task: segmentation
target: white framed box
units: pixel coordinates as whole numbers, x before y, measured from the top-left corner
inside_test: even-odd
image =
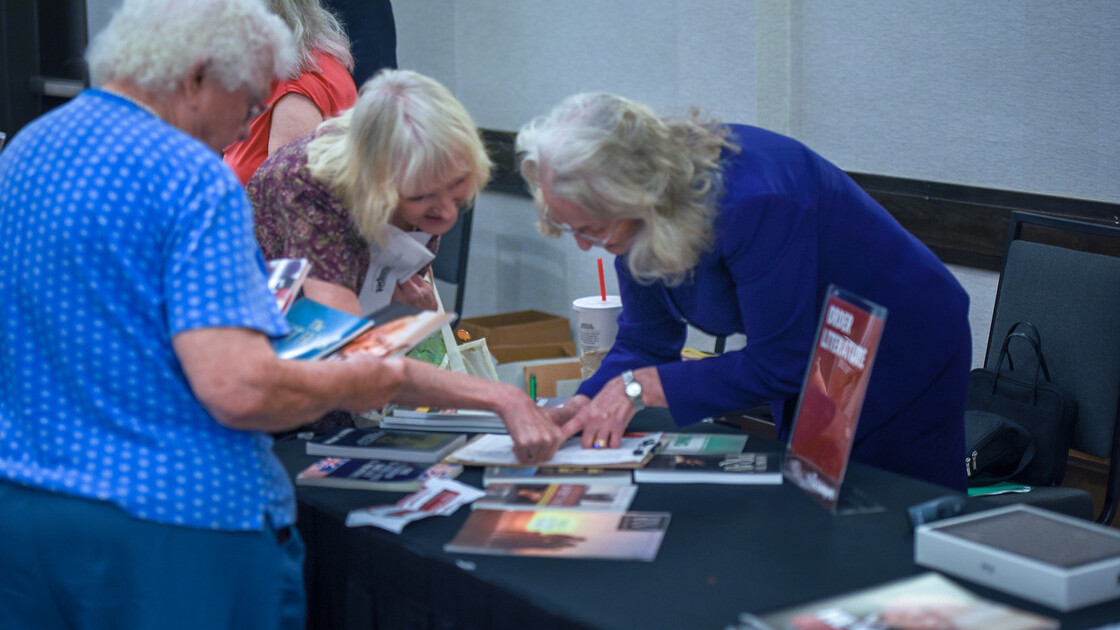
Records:
[[[915,562],[922,566],[939,570],[1062,611],[1068,611],[1120,597],[1120,531],[1090,522],[1023,504],[1017,504],[920,525],[915,534]]]

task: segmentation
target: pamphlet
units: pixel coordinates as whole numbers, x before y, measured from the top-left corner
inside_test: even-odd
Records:
[[[359,293],[359,301],[363,312],[367,313],[385,307],[390,303],[394,289],[400,283],[418,273],[434,260],[435,256],[426,246],[432,236],[422,231],[406,232],[392,225],[385,225],[384,230],[384,246],[374,243],[370,244],[370,262],[367,273]]]
[[[433,479],[426,482],[420,490],[403,498],[395,504],[376,506],[353,510],[347,514],[346,527],[373,526],[399,534],[411,522],[433,516],[446,516],[452,514],[464,505],[469,504],[482,496],[484,492],[473,487],[450,479]]]

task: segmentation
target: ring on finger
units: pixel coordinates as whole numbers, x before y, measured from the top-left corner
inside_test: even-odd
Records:
[[[599,449],[607,446],[607,439],[596,439],[593,444],[593,448]]]

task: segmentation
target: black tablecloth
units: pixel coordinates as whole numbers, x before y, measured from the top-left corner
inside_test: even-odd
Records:
[[[765,486],[642,484],[630,509],[641,511],[669,511],[673,516],[655,562],[491,556],[445,553],[442,546],[454,537],[468,515],[465,508],[450,517],[432,517],[411,524],[399,535],[371,527],[345,528],[344,519],[351,509],[396,502],[403,494],[299,487],[299,528],[308,546],[309,628],[507,629],[592,628],[725,628],[743,611],[761,613],[873,585],[925,571],[913,563],[913,538],[905,513],[910,505],[949,494],[944,488],[853,463],[844,483],[886,508],[878,513],[832,515],[793,485]],[[1062,628],[1091,628],[1120,619],[1120,603],[1104,604],[1066,615],[965,582],[974,593],[1064,620]],[[631,427],[648,430],[732,431],[711,423],[675,428],[664,411],[646,410]],[[304,442],[292,439],[278,443],[275,449],[292,475],[316,459],[304,454]],[[745,450],[782,450],[781,444],[751,436]],[[469,467],[458,480],[481,488],[481,469]]]

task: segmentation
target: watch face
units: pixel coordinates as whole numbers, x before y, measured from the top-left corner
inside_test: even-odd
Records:
[[[633,382],[626,385],[625,392],[630,397],[636,397],[641,396],[642,392],[641,383]]]

